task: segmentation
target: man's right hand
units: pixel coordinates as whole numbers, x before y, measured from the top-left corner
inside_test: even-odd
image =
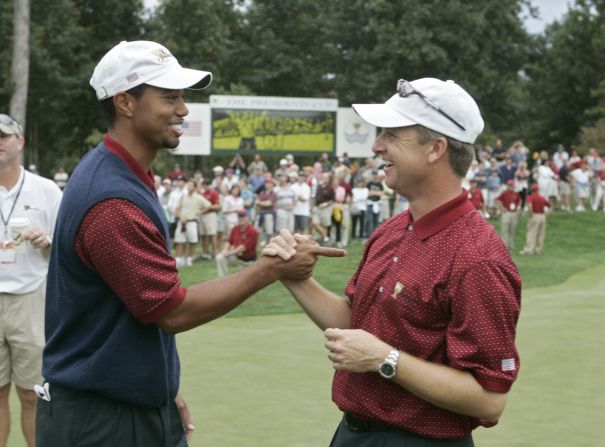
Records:
[[[328,247],[322,247],[313,240],[311,236],[296,234],[292,235],[288,230],[282,230],[279,235],[271,239],[270,243],[263,249],[262,253],[264,257],[271,258],[280,258],[281,261],[275,263],[275,268],[278,274],[279,280],[301,280],[311,278],[318,256],[341,257],[347,254],[346,250]]]

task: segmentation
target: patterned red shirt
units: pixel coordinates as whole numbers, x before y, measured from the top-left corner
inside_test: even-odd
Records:
[[[533,214],[544,214],[545,210],[545,207],[552,207],[551,203],[545,198],[538,193],[532,193],[527,200],[528,206],[531,207]]]
[[[485,389],[498,392],[507,392],[518,374],[519,359],[515,343],[515,331],[520,309],[521,278],[506,248],[494,229],[474,208],[465,192],[414,222],[407,211],[385,222],[369,239],[359,266],[346,289],[352,308],[352,327],[364,329],[394,347],[425,360],[463,370],[468,370]],[[486,421],[445,410],[417,397],[392,381],[386,380],[376,372],[358,373],[337,371],[333,383],[333,399],[341,410],[372,420],[379,420],[428,437],[446,439],[463,438],[479,425],[489,425]]]
[[[99,275],[122,300],[130,312],[140,321],[145,324],[157,321],[183,301],[187,289],[181,288],[175,261],[166,248],[165,238],[148,216],[139,208],[129,201],[121,199],[110,199],[97,204],[88,211],[81,224],[76,239],[76,251],[84,263]],[[122,160],[141,180],[149,189],[154,190],[152,171],[145,172],[138,162],[115,140],[106,134],[105,143],[108,149]]]

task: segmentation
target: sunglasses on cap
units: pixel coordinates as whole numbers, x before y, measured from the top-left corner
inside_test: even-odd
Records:
[[[399,79],[397,85],[397,90],[400,97],[405,98],[410,96],[413,94],[417,95],[425,101],[425,103],[441,114],[453,123],[462,130],[465,131],[467,130],[457,121],[449,115],[438,106],[431,101],[421,92],[414,88],[410,82],[403,79]]]
[[[21,126],[18,122],[8,115],[4,114],[0,114],[0,124],[10,127],[14,132],[16,134],[20,137],[23,136],[23,131]]]

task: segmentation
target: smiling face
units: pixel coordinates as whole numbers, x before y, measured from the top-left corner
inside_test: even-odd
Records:
[[[179,143],[179,137],[183,134],[182,127],[184,117],[189,113],[184,101],[184,90],[169,90],[148,86],[138,99],[131,96],[132,104],[132,123],[137,136],[151,148],[156,149],[168,148],[172,149],[177,147]]]
[[[401,128],[386,128],[379,134],[374,143],[372,151],[381,157],[384,164],[382,168],[385,174],[385,182],[388,187],[403,195],[410,192],[414,186],[420,184],[426,179],[429,166],[428,156],[432,145],[432,140],[423,145],[418,142],[418,134],[415,129],[408,127]]]

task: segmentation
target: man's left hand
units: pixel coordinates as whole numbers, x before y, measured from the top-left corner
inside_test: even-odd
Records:
[[[333,364],[334,369],[352,372],[377,372],[379,366],[391,351],[392,347],[382,341],[369,332],[359,329],[343,329],[327,328],[324,333],[326,340],[325,347],[329,352],[328,357]]]
[[[180,394],[176,394],[175,403],[179,412],[181,419],[185,435],[187,441],[189,441],[196,427],[191,423],[191,416],[186,403]]]
[[[50,241],[48,237],[45,233],[38,229],[32,228],[27,231],[21,239],[30,241],[32,246],[37,249],[47,249],[50,245]]]

